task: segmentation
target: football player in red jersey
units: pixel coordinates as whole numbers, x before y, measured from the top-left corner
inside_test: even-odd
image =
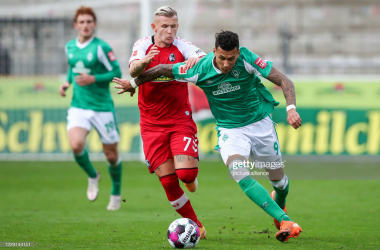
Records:
[[[192,112],[188,97],[188,84],[171,78],[159,77],[153,81],[145,84],[139,88],[138,103],[140,110],[140,123],[145,157],[150,173],[154,173],[158,176],[171,204],[182,217],[191,219],[198,224],[202,238],[206,237],[206,231],[196,215],[187,196],[181,188],[178,179],[182,181],[190,192],[194,192],[197,187],[198,161],[198,142],[196,125],[192,118]],[[151,26],[156,35],[138,40],[134,45],[130,62],[130,75],[135,78],[145,71],[159,64],[173,64],[186,61],[186,67],[191,68],[205,55],[203,51],[188,41],[175,37],[178,29],[178,19],[177,12],[170,7],[164,6],[157,9],[154,15],[154,22]],[[168,82],[164,85],[160,82]]]

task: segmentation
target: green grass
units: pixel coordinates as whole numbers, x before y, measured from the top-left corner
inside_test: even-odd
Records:
[[[87,178],[80,168],[73,162],[0,162],[0,241],[35,242],[35,249],[44,248],[75,249],[154,249],[161,248],[170,249],[166,236],[167,227],[174,219],[179,218],[167,200],[164,191],[155,175],[149,175],[144,164],[135,162],[124,162],[124,169],[122,194],[126,200],[119,211],[110,212],[106,210],[110,189],[110,180],[105,163],[93,163],[102,175],[99,198],[94,202],[89,202],[86,197]],[[380,237],[378,233],[380,218],[379,199],[380,193],[378,180],[360,180],[291,180],[287,205],[289,216],[303,228],[302,236],[285,243],[278,242],[275,238],[276,229],[271,218],[249,200],[234,181],[228,180],[226,170],[222,163],[200,161],[199,188],[196,193],[187,193],[200,219],[207,229],[207,239],[199,242],[197,249],[380,249]],[[259,180],[269,190],[273,190],[267,180]],[[294,163],[295,167],[304,167],[306,163]],[[270,233],[257,233],[268,228]],[[345,164],[349,172],[352,164]]]

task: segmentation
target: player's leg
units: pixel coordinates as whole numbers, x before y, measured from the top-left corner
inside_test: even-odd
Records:
[[[171,204],[176,211],[184,218],[188,218],[192,220],[199,226],[202,240],[206,237],[206,231],[196,215],[188,197],[187,196],[180,186],[178,178],[176,171],[174,167],[174,163],[173,159],[169,159],[155,169],[154,172],[158,177],[166,193],[168,199]]]
[[[122,171],[122,163],[120,158],[118,154],[117,143],[113,143],[115,144],[103,144],[103,151],[106,157],[108,164],[108,168],[111,179],[112,185],[110,200],[110,201],[107,207],[107,210],[117,210],[120,208],[121,198]]]
[[[289,190],[289,181],[287,176],[285,175],[283,167],[284,167],[278,140],[277,135],[270,116],[269,116],[251,125],[250,129],[253,133],[250,135],[255,145],[252,149],[253,154],[261,161],[266,162],[266,166],[270,165],[272,167],[266,169],[269,174],[269,179],[276,192],[271,194],[272,198],[286,214],[285,200]],[[286,241],[291,237],[295,237],[299,235],[302,230],[297,224],[290,221],[278,219],[279,218],[274,217],[274,222],[276,226],[280,231],[276,234],[276,238],[281,241]]]
[[[266,169],[270,181],[275,191],[272,192],[271,195],[279,206],[286,212],[285,204],[286,200],[289,190],[289,181],[288,177],[284,174],[284,167],[279,143],[275,128],[272,121],[270,115],[264,119],[252,125],[253,126],[252,130],[255,133],[252,135],[255,145],[260,145],[257,147],[253,147],[252,151],[256,158],[257,156],[260,161],[264,161],[271,164],[265,164],[272,167]],[[280,230],[280,221],[274,220],[276,227]]]
[[[75,160],[81,168],[85,171],[88,176],[88,183],[87,196],[90,201],[94,201],[97,197],[98,193],[98,183],[100,179],[100,176],[95,169],[92,164],[89,158],[88,152],[85,148],[86,137],[91,129],[92,126],[89,120],[87,115],[88,111],[83,109],[73,108],[68,109],[68,116],[67,118],[68,122],[67,126],[68,134],[70,145],[74,155]]]
[[[103,151],[106,157],[108,164],[108,168],[112,183],[111,195],[110,196],[110,201],[107,207],[107,210],[117,210],[120,208],[121,196],[122,170],[122,163],[118,153],[117,143],[120,139],[118,132],[116,118],[114,112],[95,112],[91,118],[92,123],[96,129],[103,144]]]
[[[154,173],[158,176],[170,203],[173,207],[182,217],[190,219],[197,223],[200,228],[203,227],[201,223],[198,219],[191,205],[190,201],[180,186],[179,183],[178,177],[175,170],[173,157],[170,148],[169,138],[171,133],[164,129],[156,128],[153,131],[152,127],[148,129],[141,126],[141,132],[143,143],[145,157],[150,173]]]
[[[227,145],[222,147],[221,148],[221,154],[231,174],[234,179],[239,185],[246,195],[256,204],[272,217],[280,221],[284,220],[286,221],[290,221],[290,219],[287,215],[271,198],[267,190],[251,176],[250,168],[245,167],[249,155],[249,151],[245,149],[235,145]]]
[[[192,121],[187,124],[183,126],[178,126],[174,132],[170,136],[170,146],[172,153],[174,156],[174,163],[177,175],[180,180],[184,183],[186,188],[191,192],[195,192],[197,188],[198,183],[197,179],[198,171],[198,139],[196,134],[197,132],[195,123]]]

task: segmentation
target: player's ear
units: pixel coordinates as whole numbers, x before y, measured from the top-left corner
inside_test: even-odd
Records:
[[[213,50],[214,56],[216,52],[216,49],[214,47]]]
[[[238,58],[240,55],[240,49],[238,49]]]
[[[156,26],[155,23],[152,23],[151,26],[153,31],[155,31]]]

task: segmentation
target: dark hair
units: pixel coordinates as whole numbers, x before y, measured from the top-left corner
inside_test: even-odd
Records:
[[[236,48],[240,49],[239,48],[239,38],[237,34],[233,32],[229,31],[223,31],[223,29],[220,33],[216,33],[215,38],[215,49],[217,49],[219,47],[224,50],[226,51],[230,51],[235,49]]]
[[[96,17],[95,13],[91,7],[81,6],[81,7],[77,9],[73,20],[74,20],[74,24],[77,20],[77,18],[80,14],[81,15],[87,14],[92,16],[95,23],[96,21]]]

